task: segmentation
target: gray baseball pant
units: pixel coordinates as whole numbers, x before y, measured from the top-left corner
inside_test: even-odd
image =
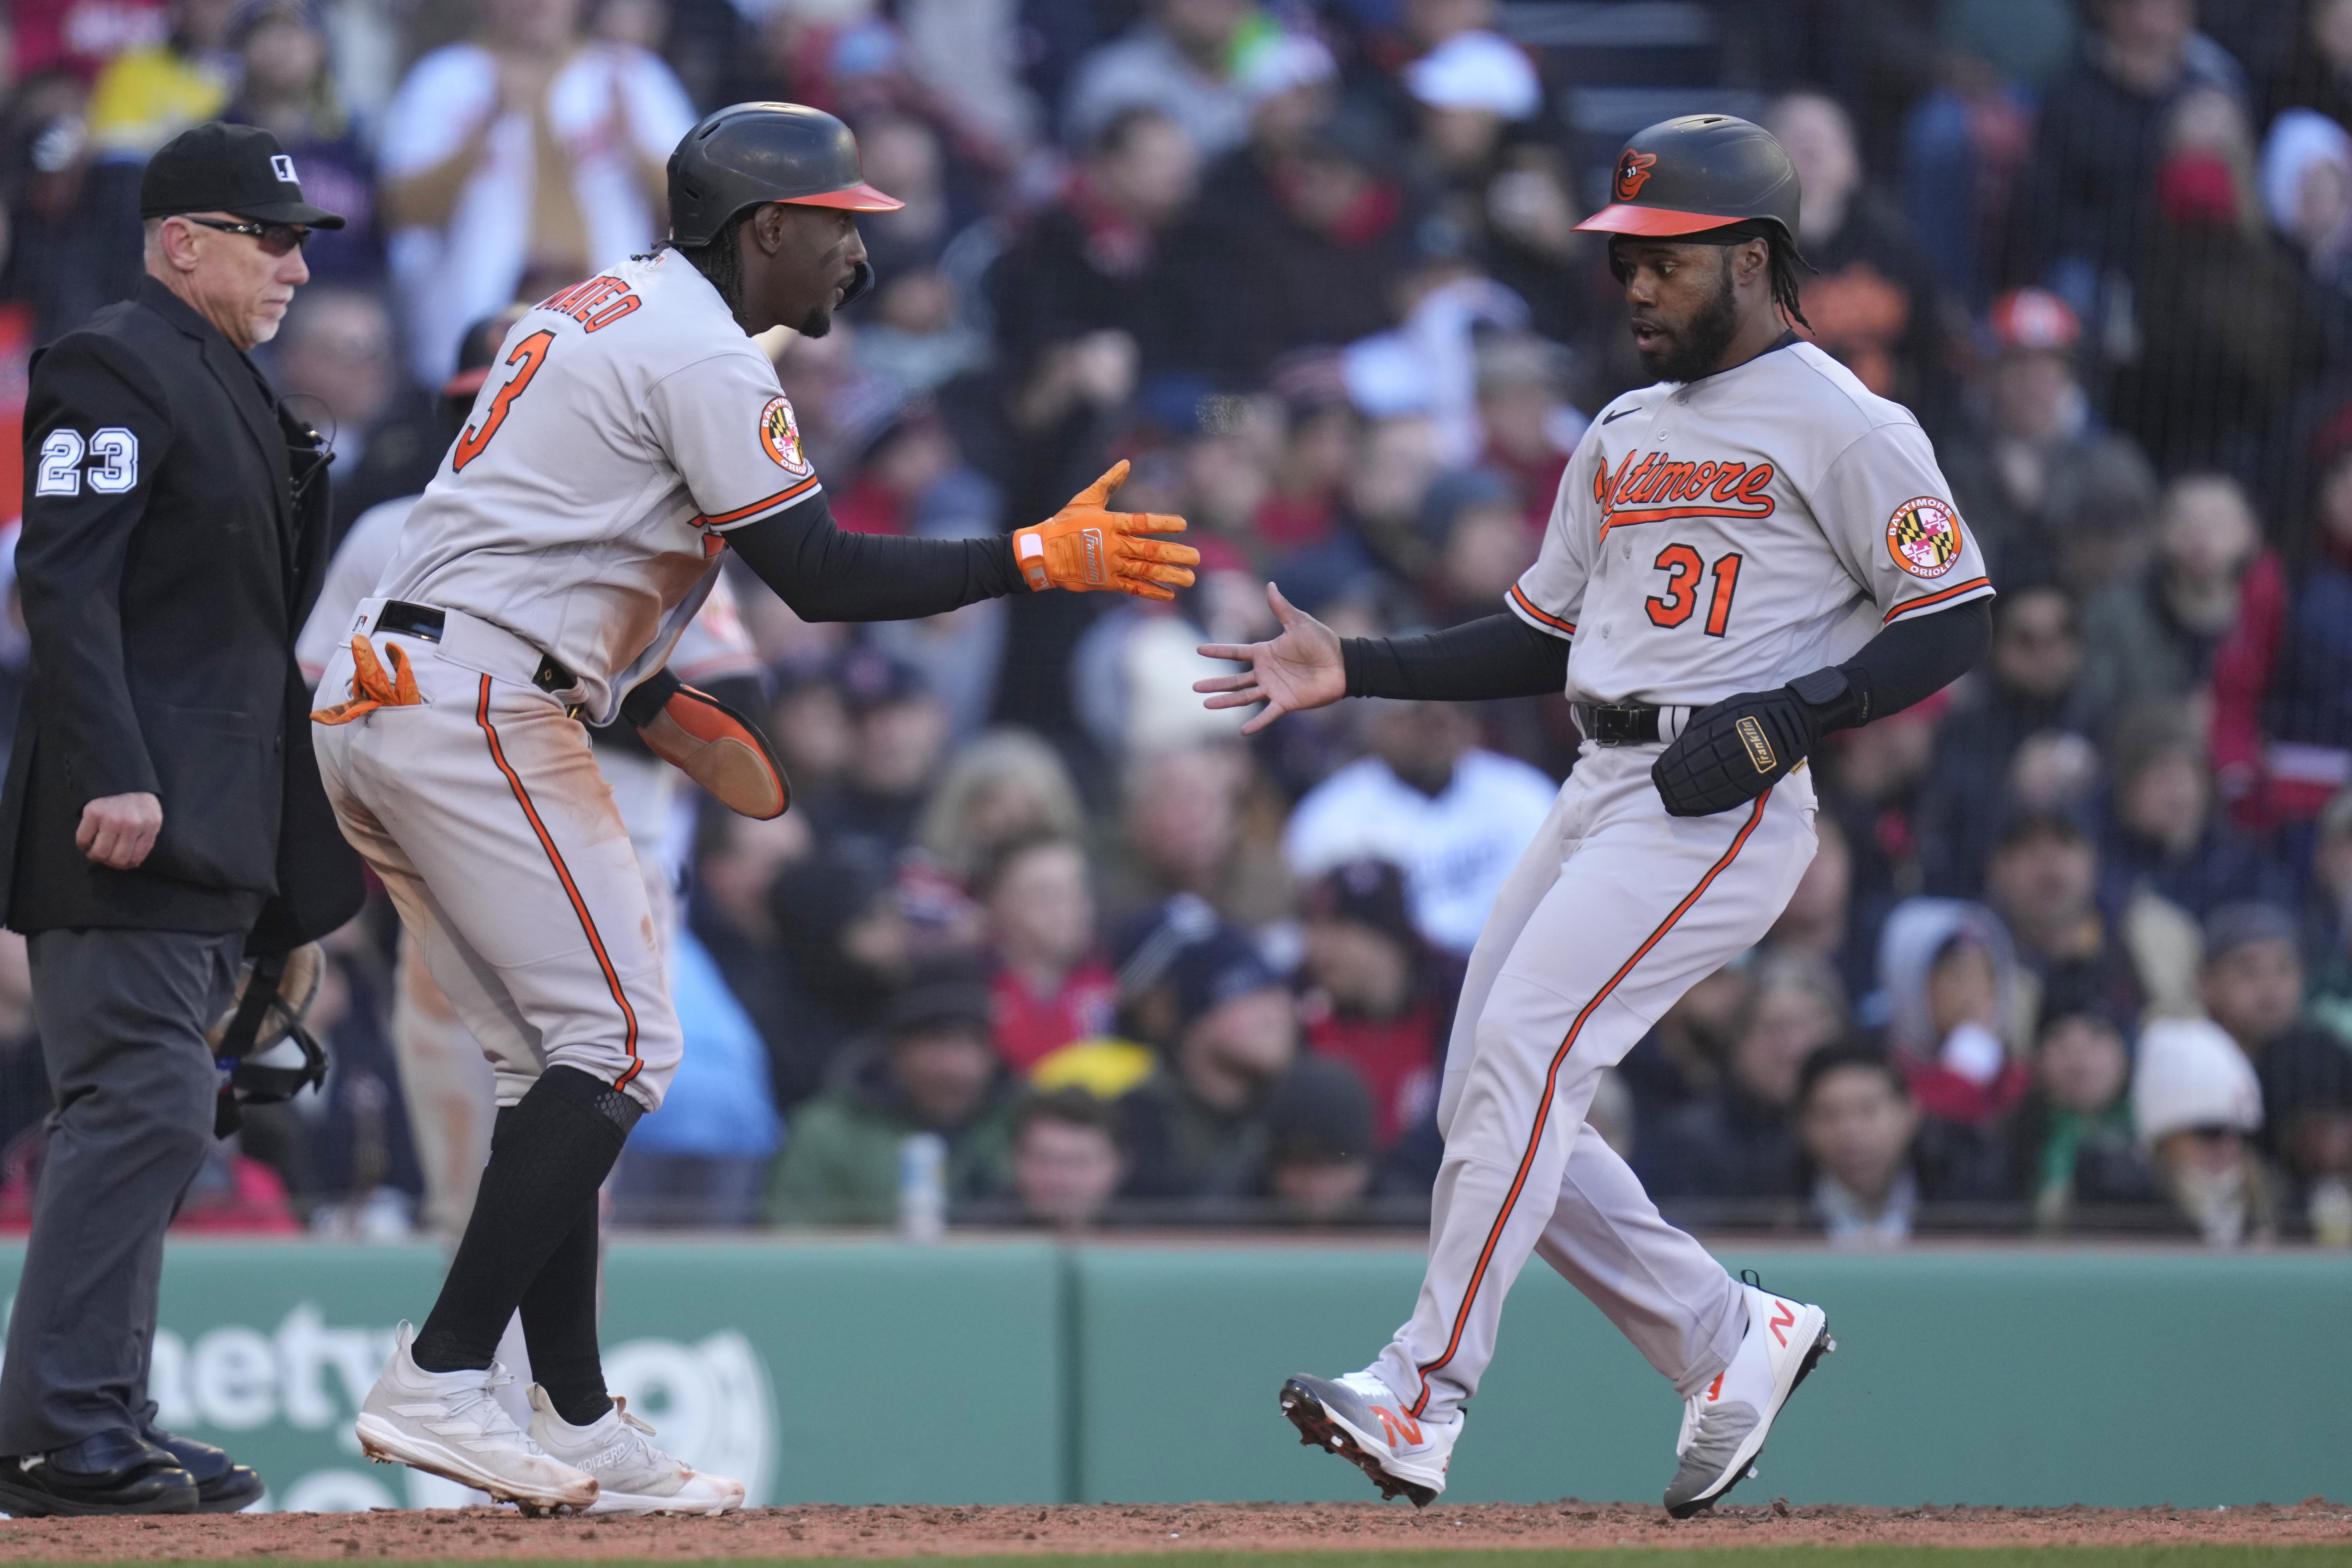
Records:
[[[1814,850],[1812,783],[1801,768],[1750,805],[1696,819],[1667,816],[1648,773],[1661,747],[1588,745],[1544,824],[1507,881],[1473,952],[1448,1050],[1438,1115],[1446,1147],[1434,1189],[1428,1266],[1414,1311],[1371,1368],[1414,1415],[1444,1420],[1472,1396],[1493,1353],[1504,1300],[1529,1255],[1538,1254],[1597,1305],[1686,1398],[1727,1366],[1746,1324],[1738,1284],[1696,1240],[1664,1222],[1626,1163],[1583,1121],[1601,1071],[1616,1064],[1681,994],[1760,939],[1785,906]]]

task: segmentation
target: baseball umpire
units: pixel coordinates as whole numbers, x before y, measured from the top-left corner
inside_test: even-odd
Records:
[[[1598,1080],[1684,992],[1765,935],[1815,851],[1809,754],[1825,734],[1900,710],[1965,673],[1987,644],[1991,585],[1917,422],[1790,329],[1802,322],[1797,280],[1798,177],[1780,144],[1745,120],[1701,114],[1650,126],[1627,143],[1613,174],[1613,203],[1580,226],[1607,232],[1637,348],[1658,384],[1619,398],[1594,420],[1567,468],[1538,556],[1494,616],[1419,637],[1345,640],[1272,595],[1284,631],[1271,642],[1202,649],[1250,668],[1199,683],[1215,708],[1265,701],[1245,729],[1351,694],[1457,700],[1566,691],[1585,737],[1577,766],[1500,895],[1474,951],[1448,1051],[1437,1119],[1447,1142],[1434,1192],[1428,1267],[1413,1313],[1369,1368],[1334,1379],[1296,1376],[1279,1396],[1302,1440],[1349,1458],[1383,1490],[1425,1504],[1444,1489],[1448,1462],[1495,1345],[1504,1297],[1529,1257],[1539,1255],[1623,1331],[1685,1401],[1666,1507],[1678,1518],[1709,1505],[1746,1474],[1792,1391],[1832,1344],[1822,1309],[1734,1281],[1699,1244],[1663,1221],[1629,1168],[1584,1121]]]
[[[814,337],[873,280],[853,215],[901,205],[865,184],[850,130],[828,114],[781,103],[719,110],[688,132],[668,163],[670,242],[538,303],[511,329],[469,422],[404,526],[399,547],[321,680],[315,731],[321,771],[342,828],[379,873],[440,987],[495,1065],[499,1109],[475,1205],[437,1300],[419,1331],[405,1327],[357,1420],[361,1448],[531,1507],[715,1513],[741,1505],[743,1488],[664,1455],[606,1394],[596,1338],[597,1191],[639,1116],[656,1110],[681,1048],[640,867],[583,727],[628,718],[651,746],[746,816],[785,810],[789,788],[756,731],[666,668],[730,548],[807,620],[929,616],[985,597],[1057,586],[1167,597],[1192,580],[1192,550],[1145,536],[1183,528],[1182,520],[1107,510],[1122,464],[1047,521],[990,540],[937,541],[850,534],[836,529],[771,361],[749,338],[780,323]],[[534,1375],[528,1433],[499,1407],[495,1348],[518,1309]]]
[[[212,122],[187,131],[156,153],[142,176],[146,275],[133,299],[105,310],[36,358],[26,406],[24,522],[17,560],[33,669],[0,809],[0,888],[7,925],[28,935],[36,1019],[55,1100],[0,1388],[0,1507],[15,1514],[234,1510],[261,1495],[260,1479],[217,1449],[159,1432],[146,1387],[165,1230],[214,1134],[218,1071],[204,1036],[232,1001],[241,961],[278,954],[343,923],[362,901],[358,862],[338,834],[319,783],[292,645],[330,548],[326,455],[312,430],[282,408],[247,353],[273,335],[305,269],[307,233],[343,220],[302,201],[294,166],[267,131]]]

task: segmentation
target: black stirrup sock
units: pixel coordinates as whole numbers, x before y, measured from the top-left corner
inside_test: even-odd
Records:
[[[418,1366],[428,1373],[484,1369],[491,1364],[499,1340],[532,1285],[586,1212],[593,1217],[596,1194],[642,1110],[634,1100],[579,1069],[560,1066],[549,1068],[518,1104],[500,1111],[471,1217],[438,1297],[412,1349]]]
[[[604,1382],[598,1340],[597,1289],[599,1203],[593,1196],[520,1300],[520,1309],[533,1378],[544,1389],[561,1419],[576,1427],[593,1425],[613,1407]]]

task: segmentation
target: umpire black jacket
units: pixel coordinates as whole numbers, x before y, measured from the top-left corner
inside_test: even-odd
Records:
[[[284,411],[251,362],[190,306],[149,277],[131,300],[107,308],[35,359],[26,413],[24,524],[16,558],[33,665],[0,806],[0,919],[25,933],[62,927],[252,932],[251,948],[279,947],[333,929],[357,910],[363,893],[357,858],[337,829],[311,752],[308,692],[292,658],[292,640],[317,593],[331,545],[326,458],[308,426]],[[82,807],[91,799],[138,791],[158,795],[164,819],[152,855],[129,872],[96,866],[74,846]]]

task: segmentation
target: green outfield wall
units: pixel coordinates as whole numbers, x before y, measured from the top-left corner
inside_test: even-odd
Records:
[[[609,1258],[604,1342],[610,1382],[662,1428],[664,1446],[751,1483],[755,1500],[973,1502],[1349,1499],[1371,1495],[1351,1469],[1299,1446],[1274,1404],[1284,1374],[1362,1365],[1409,1307],[1420,1275],[1416,1249],[1305,1242],[1260,1247],[957,1241],[929,1247],[865,1240],[617,1244]],[[1827,1306],[1839,1342],[1739,1496],[1803,1502],[2202,1505],[2346,1495],[2352,1479],[2352,1257],[1937,1248],[1886,1256],[1726,1250],[1726,1264]],[[453,1488],[360,1458],[349,1426],[401,1317],[421,1318],[444,1266],[431,1248],[176,1242],[168,1255],[152,1390],[167,1424],[227,1446],[262,1470],[278,1508],[437,1507],[464,1500]],[[1538,1265],[1511,1296],[1503,1349],[1470,1415],[1449,1499],[1654,1499],[1670,1471],[1679,1407],[1669,1389],[1579,1296]],[[0,1249],[0,1289],[12,1294],[22,1252]]]

